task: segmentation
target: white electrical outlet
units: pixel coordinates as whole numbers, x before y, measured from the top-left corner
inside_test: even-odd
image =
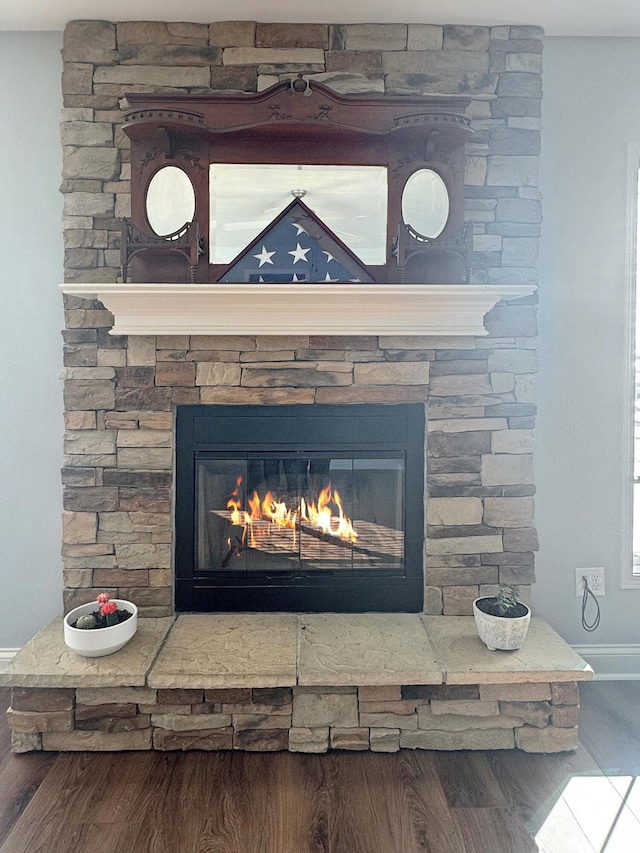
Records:
[[[593,567],[589,568],[575,568],[576,588],[576,597],[581,597],[584,592],[584,588],[583,577],[586,577],[591,592],[596,596],[605,596],[605,571],[604,567]]]

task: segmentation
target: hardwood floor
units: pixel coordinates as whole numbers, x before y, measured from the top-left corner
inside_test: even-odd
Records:
[[[640,682],[597,682],[581,687],[581,745],[575,753],[541,756],[514,751],[472,752],[331,753],[326,755],[227,753],[37,753],[15,756],[9,753],[9,737],[3,717],[0,724],[0,853],[256,853],[586,853],[639,853],[640,843],[640,761]],[[0,706],[7,707],[10,691],[0,689]]]

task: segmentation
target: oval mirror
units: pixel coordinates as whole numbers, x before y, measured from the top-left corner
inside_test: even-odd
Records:
[[[168,165],[163,167],[154,175],[149,184],[146,196],[146,213],[149,224],[157,236],[167,236],[177,231],[185,224],[192,221],[195,213],[195,194],[193,186],[186,172],[175,166]]]
[[[449,214],[449,198],[446,185],[441,176],[431,169],[422,169],[413,173],[406,182],[402,195],[402,215],[404,223],[421,236],[432,239],[438,237],[445,228]]]

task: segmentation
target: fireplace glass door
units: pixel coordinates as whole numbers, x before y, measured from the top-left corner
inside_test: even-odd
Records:
[[[423,426],[424,414],[421,406],[283,407],[278,408],[205,406],[180,408],[178,415],[177,539],[177,609],[321,610],[348,611],[421,608],[421,596],[416,594],[421,580],[423,470],[415,456],[421,441],[409,441],[407,412]],[[263,447],[256,449],[255,440],[260,434]]]

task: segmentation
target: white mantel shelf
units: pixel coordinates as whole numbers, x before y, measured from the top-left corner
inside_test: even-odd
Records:
[[[537,286],[522,284],[353,284],[349,283],[305,284],[226,284],[120,283],[116,284],[76,283],[60,285],[64,294],[100,300],[115,317],[112,335],[219,335],[240,334],[289,335],[293,334],[342,335],[488,335],[483,323],[484,315],[500,301],[531,295]]]

